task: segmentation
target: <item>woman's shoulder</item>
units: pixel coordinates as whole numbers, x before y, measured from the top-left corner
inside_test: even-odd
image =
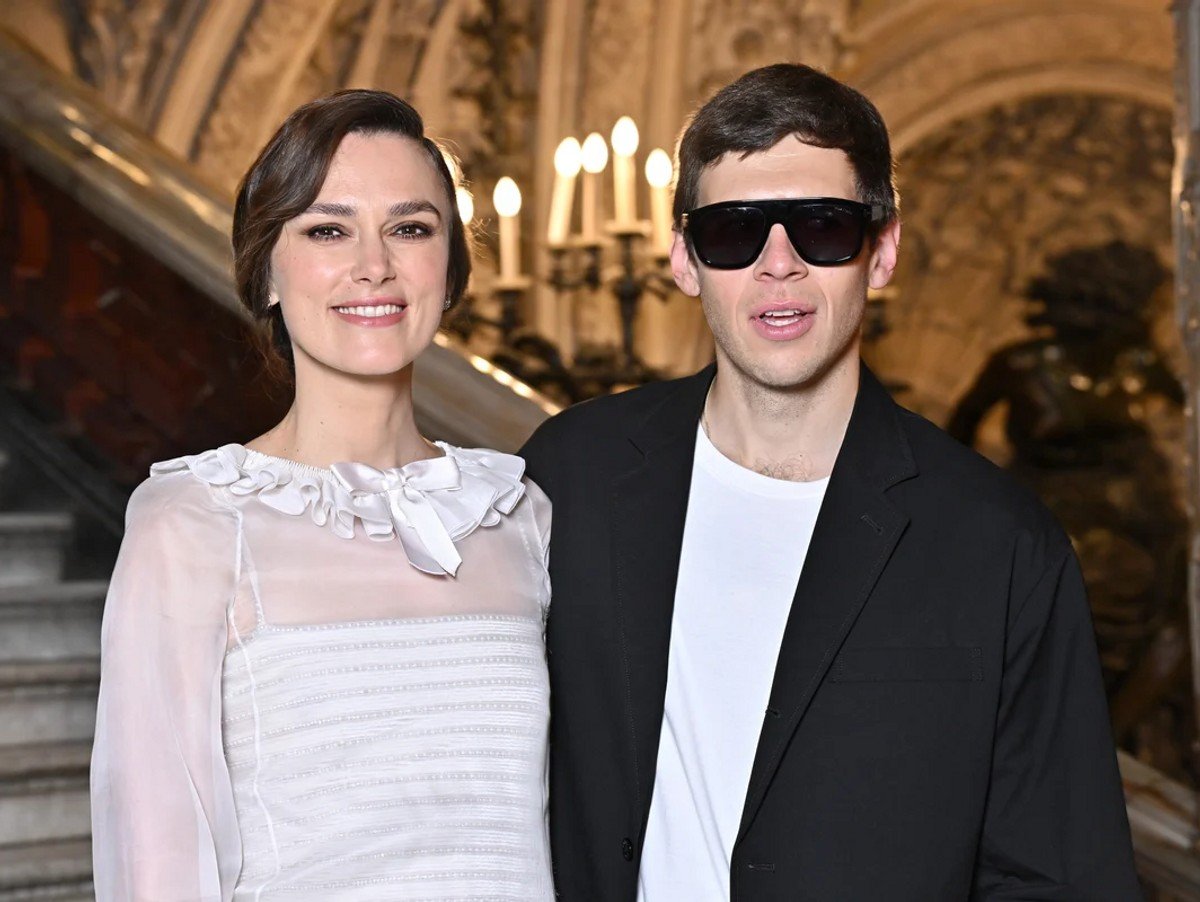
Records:
[[[163,529],[185,529],[198,520],[208,521],[230,517],[232,510],[213,489],[221,482],[213,476],[220,469],[236,469],[234,451],[238,446],[224,446],[201,454],[181,457],[153,464],[148,477],[134,489],[128,504],[126,516],[126,530]]]
[[[476,507],[491,514],[484,520],[494,522],[495,513],[506,514],[512,511],[526,493],[527,482],[524,477],[525,463],[519,456],[487,448],[466,448],[440,441],[435,443],[457,465],[461,487],[466,489],[465,495],[473,498]]]

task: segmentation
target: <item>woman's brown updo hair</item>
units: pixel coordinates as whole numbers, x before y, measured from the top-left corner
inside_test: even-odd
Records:
[[[278,306],[269,306],[270,260],[283,225],[313,204],[326,178],[331,161],[346,134],[393,134],[411,139],[425,149],[441,180],[447,197],[449,216],[449,254],[446,289],[451,308],[460,300],[467,286],[471,265],[467,235],[457,207],[455,182],[438,145],[425,136],[422,118],[410,104],[388,92],[372,90],[348,90],[336,92],[299,107],[283,123],[248,170],[239,187],[234,210],[232,237],[235,280],[239,299],[262,329],[269,369],[280,375],[294,369],[291,343]]]

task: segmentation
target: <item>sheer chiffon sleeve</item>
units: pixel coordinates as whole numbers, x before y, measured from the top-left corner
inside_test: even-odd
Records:
[[[181,473],[152,477],[135,491],[127,511],[126,532],[108,593],[102,629],[101,682],[91,781],[95,889],[99,902],[154,900],[158,902],[230,900],[241,866],[241,851],[232,787],[223,752],[221,729],[221,681],[228,626],[240,568],[240,520],[237,512],[218,501],[208,487]]]
[[[538,535],[543,567],[548,567],[552,516],[552,505],[544,491],[532,480],[527,477],[524,480],[530,503],[533,507],[534,519]]]

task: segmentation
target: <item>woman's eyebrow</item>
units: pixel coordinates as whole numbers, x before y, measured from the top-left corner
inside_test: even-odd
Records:
[[[308,207],[302,214],[316,214],[341,217],[352,217],[356,212],[355,208],[346,204],[315,202]]]
[[[404,216],[422,212],[431,213],[440,218],[441,215],[439,210],[434,204],[427,200],[409,200],[396,203],[391,206],[388,211],[388,216]]]
[[[411,215],[415,213],[430,213],[440,218],[440,211],[434,204],[426,200],[408,200],[395,203],[388,210],[388,216],[394,217]],[[358,210],[353,206],[340,203],[314,202],[302,214],[314,214],[349,218],[354,216]]]

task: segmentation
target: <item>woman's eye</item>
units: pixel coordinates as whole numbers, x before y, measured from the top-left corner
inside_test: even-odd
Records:
[[[433,229],[429,226],[423,223],[417,222],[409,222],[398,225],[394,230],[394,234],[404,238],[422,238],[427,237],[433,234]]]
[[[331,240],[344,234],[339,227],[332,225],[320,225],[311,228],[306,231],[306,235],[311,238],[318,240]]]

